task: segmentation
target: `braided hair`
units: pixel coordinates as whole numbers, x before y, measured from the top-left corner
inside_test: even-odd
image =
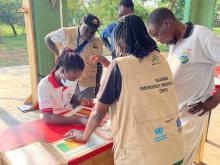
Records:
[[[63,67],[65,71],[77,71],[75,72],[79,71],[82,71],[84,69],[85,65],[83,60],[79,55],[75,53],[73,49],[68,48],[64,48],[64,49],[61,54],[58,58],[54,67],[54,69],[55,71],[59,69],[61,67]]]
[[[150,36],[147,31],[147,29],[143,21],[140,16],[134,15],[127,15],[129,16],[125,16],[120,19],[118,24],[115,29],[114,36],[116,47],[120,45],[120,41],[123,40],[125,47],[124,52],[120,52],[120,53],[125,54],[130,54],[138,58],[142,58],[148,55],[153,51],[159,51],[159,50],[156,43]]]

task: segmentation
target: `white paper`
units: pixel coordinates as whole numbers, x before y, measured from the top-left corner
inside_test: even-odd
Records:
[[[16,107],[23,112],[27,112],[33,110],[32,105],[26,104],[19,106]]]
[[[86,107],[80,105],[78,106],[71,111],[65,114],[64,116],[71,116],[75,114],[77,112]]]
[[[71,116],[75,114],[79,111],[83,109],[93,110],[92,109],[92,108],[79,105],[80,106],[78,106],[71,111],[65,114],[64,116]],[[80,115],[79,113],[78,115]]]
[[[54,165],[59,164],[56,160],[44,147],[40,142],[36,142],[27,146],[22,147],[14,150],[5,152],[5,154],[7,158],[12,165],[50,165],[48,164]]]

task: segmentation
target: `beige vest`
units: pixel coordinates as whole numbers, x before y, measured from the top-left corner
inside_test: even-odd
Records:
[[[85,67],[83,72],[81,76],[79,81],[79,85],[82,87],[95,87],[96,85],[96,78],[97,68],[97,64],[90,61],[89,62],[89,58],[93,55],[102,55],[103,51],[103,47],[102,42],[99,38],[95,37],[91,42],[87,44],[87,45],[83,50],[80,55],[83,59],[85,63]],[[64,47],[68,47],[74,49],[78,48],[77,47],[78,27],[66,27],[68,28],[64,28],[65,39],[63,47],[60,51],[60,52],[62,51]],[[81,40],[80,43],[82,42]]]
[[[173,81],[171,72],[165,58],[163,58],[158,52],[153,52],[147,57],[141,60],[133,56],[128,56],[115,59],[117,61],[122,78],[122,86],[119,100],[110,106],[112,122],[114,149],[114,159],[116,165],[170,165],[183,159],[184,150],[183,149],[183,143],[182,128],[179,122],[177,112],[177,103],[173,88]]]

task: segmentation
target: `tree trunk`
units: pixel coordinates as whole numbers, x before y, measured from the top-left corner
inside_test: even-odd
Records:
[[[178,0],[172,0],[171,4],[172,2],[171,6],[170,10],[171,8],[171,12],[175,6],[175,5],[177,1]]]
[[[17,34],[16,30],[14,26],[14,24],[10,23],[9,23],[13,31],[14,36],[17,36]]]
[[[4,41],[2,36],[0,36],[0,44],[4,44]]]

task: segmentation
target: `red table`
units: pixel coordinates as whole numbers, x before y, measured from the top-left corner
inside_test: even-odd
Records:
[[[75,128],[76,129],[82,129],[84,128],[79,125],[53,125],[45,123],[42,119],[31,122],[27,123],[26,123],[13,127],[7,129],[0,132],[0,152],[6,151],[10,150],[39,141],[43,141],[49,143],[56,141],[62,138],[63,138],[64,133],[71,129]],[[110,141],[109,143],[104,146],[97,149],[96,150],[89,153],[78,158],[74,158],[68,163],[71,164],[77,164],[89,159],[97,155],[98,154],[108,150],[113,147],[112,146],[112,142]]]

